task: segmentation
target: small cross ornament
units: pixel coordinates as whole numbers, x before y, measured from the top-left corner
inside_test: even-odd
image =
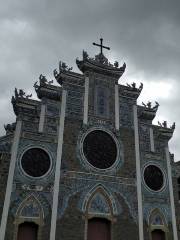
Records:
[[[93,42],[93,45],[100,47],[100,54],[104,54],[102,52],[103,48],[108,49],[106,50],[110,50],[110,48],[105,46],[103,46],[103,38],[100,38],[100,44],[95,44],[97,43]]]

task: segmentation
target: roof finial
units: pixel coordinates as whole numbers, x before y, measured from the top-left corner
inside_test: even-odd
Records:
[[[100,38],[100,44],[95,44],[97,43],[93,42],[93,45],[100,47],[100,54],[104,54],[102,52],[103,48],[108,49],[106,50],[110,50],[110,48],[105,46],[103,46],[103,38]]]

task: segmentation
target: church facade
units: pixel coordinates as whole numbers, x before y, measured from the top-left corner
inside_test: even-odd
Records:
[[[58,71],[54,69],[54,76],[60,86],[55,85],[44,76],[40,74],[39,81],[33,84],[39,100],[34,100],[22,90],[16,90],[12,100],[13,109],[16,116],[16,122],[5,125],[6,135],[0,138],[0,240],[7,240],[124,240],[176,240],[180,239],[179,223],[180,219],[180,166],[174,162],[173,157],[168,148],[168,142],[172,137],[175,125],[168,127],[166,121],[157,125],[152,124],[159,106],[157,102],[153,105],[149,102],[141,106],[137,104],[137,100],[143,88],[143,84],[137,87],[135,83],[124,85],[118,83],[126,68],[126,64],[120,67],[117,61],[112,65],[102,53],[102,41],[101,44],[101,52],[92,59],[84,50],[82,60],[77,59],[76,63],[82,74],[74,72],[65,63],[60,62]]]

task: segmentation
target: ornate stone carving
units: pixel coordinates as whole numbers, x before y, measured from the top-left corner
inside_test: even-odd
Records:
[[[150,224],[153,225],[164,225],[163,221],[160,215],[159,214],[155,214],[157,215],[152,216]]]
[[[14,132],[16,125],[16,123],[14,123],[10,124],[4,125],[4,129],[5,129],[7,134],[10,133]]]
[[[57,70],[58,69],[54,69],[53,73],[56,80],[58,80],[60,76],[61,73],[64,72],[68,72],[72,71],[73,67],[68,67],[68,66],[65,62],[59,61],[59,74]]]
[[[45,76],[41,74],[40,75],[39,77],[40,85],[45,85],[47,82],[47,80]]]
[[[22,187],[23,190],[34,191],[43,191],[44,189],[44,187],[40,185],[31,185],[23,184]]]
[[[88,212],[93,213],[98,213],[109,214],[110,212],[109,206],[106,200],[102,194],[98,193],[96,193],[95,196],[93,196],[92,200],[91,200]]]
[[[68,67],[66,63],[65,62],[61,62],[60,60],[59,64],[59,68],[60,72],[63,71],[70,71],[74,68],[71,67]]]
[[[26,94],[23,89],[19,89],[19,93],[16,87],[14,93],[15,91],[15,99],[22,98],[27,98],[27,99],[33,96],[31,95],[33,94],[26,95]]]
[[[88,69],[92,69],[97,73],[104,73],[107,75],[112,75],[116,78],[117,78],[121,77],[124,72],[126,68],[126,64],[124,62],[123,66],[119,67],[119,65],[117,61],[113,64],[111,64],[101,51],[99,54],[95,55],[95,58],[90,58],[87,53],[87,52],[83,50],[83,59],[81,62],[77,57],[76,61],[78,68],[83,72],[90,70]]]
[[[158,125],[163,128],[168,128],[167,121],[163,121],[161,124],[158,120]],[[170,129],[175,130],[175,121],[170,127]]]
[[[116,61],[115,60],[114,65],[117,69],[119,67],[119,63]]]
[[[159,103],[155,101],[155,105],[156,106],[152,107],[152,104],[149,100],[146,105],[143,101],[142,104],[146,109],[154,111],[158,111],[157,110],[159,106]]]
[[[87,60],[89,57],[87,52],[83,50],[83,60]]]
[[[131,84],[126,83],[127,87],[131,90],[141,92],[143,88],[143,83],[140,83],[140,84],[139,88],[136,87],[136,83],[134,82]]]
[[[20,213],[20,216],[25,217],[31,217],[33,218],[40,217],[40,209],[36,201],[33,201],[33,199],[30,199],[22,209]]]

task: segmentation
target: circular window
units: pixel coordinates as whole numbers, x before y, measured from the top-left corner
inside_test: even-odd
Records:
[[[89,163],[93,166],[100,169],[106,169],[110,167],[115,163],[117,155],[117,149],[116,144],[111,135],[103,131],[99,130],[95,130],[91,132],[85,137],[85,138],[83,142],[83,151],[86,158]]]
[[[40,177],[44,175],[49,171],[51,163],[49,156],[43,149],[37,148],[31,148],[24,153],[21,160],[21,166],[25,173],[32,177]]]
[[[162,189],[164,182],[164,177],[163,173],[160,168],[154,165],[150,165],[146,167],[144,171],[144,180],[146,184],[150,189],[154,191],[158,191]]]

